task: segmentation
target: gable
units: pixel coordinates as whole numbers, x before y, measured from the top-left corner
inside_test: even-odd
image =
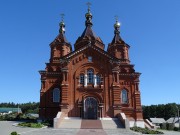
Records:
[[[90,50],[94,51],[91,53],[97,53],[103,57],[109,60],[113,61],[120,62],[120,60],[111,55],[105,51],[101,49],[96,46],[91,44],[91,42],[89,42],[88,45],[85,46],[79,49],[72,52],[65,56],[60,59],[60,62],[69,61],[79,54],[80,54],[86,51]]]

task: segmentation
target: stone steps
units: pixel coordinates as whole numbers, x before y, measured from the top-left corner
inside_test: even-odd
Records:
[[[63,119],[59,127],[57,128],[70,128],[77,129],[75,128],[80,129],[81,127],[81,119]]]
[[[62,128],[67,129],[65,128],[71,129],[69,128],[76,129],[80,129],[81,127],[82,119],[63,119],[59,127],[57,128]],[[124,127],[120,122],[118,119],[114,119],[110,120],[100,120],[102,125],[102,128],[105,129],[111,129],[124,128]],[[97,120],[92,120],[95,121]],[[99,121],[98,119],[97,122]],[[92,121],[91,119],[90,121]]]
[[[124,127],[120,122],[118,119],[114,119],[110,120],[101,120],[101,122],[104,130],[105,129],[111,129],[124,128]]]

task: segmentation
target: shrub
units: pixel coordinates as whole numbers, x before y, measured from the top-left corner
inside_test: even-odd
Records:
[[[43,121],[42,124],[49,127],[53,127],[53,120],[45,120],[47,121]]]
[[[15,132],[11,132],[11,135],[20,135],[18,133],[14,131]]]
[[[40,123],[26,122],[22,122],[24,123],[19,123],[18,125],[23,127],[27,127],[38,128],[42,128],[44,125]]]
[[[180,129],[178,127],[174,127],[174,131],[178,131]]]
[[[162,129],[166,129],[166,123],[162,123],[161,125],[160,123],[160,128]]]
[[[165,133],[155,130],[150,130],[147,128],[134,127],[130,128],[130,129],[137,132],[141,132],[143,134],[163,134]]]
[[[166,129],[169,130],[173,130],[174,128],[174,123],[166,123]]]

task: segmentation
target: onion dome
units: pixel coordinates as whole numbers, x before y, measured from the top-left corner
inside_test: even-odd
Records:
[[[120,24],[121,26],[120,21],[119,23],[117,18],[116,16],[116,21],[114,25],[114,34],[115,34],[113,39],[111,43],[112,44],[116,43],[120,43],[124,42],[120,36]]]
[[[89,41],[90,40],[94,42],[95,43],[97,41],[100,47],[100,48],[104,49],[104,45],[102,41],[99,37],[97,37],[95,33],[92,29],[93,24],[92,22],[92,18],[93,16],[90,10],[90,3],[87,3],[88,7],[88,11],[85,15],[86,20],[85,23],[86,28],[85,29],[82,34],[76,41],[75,46],[75,50],[80,48],[87,44]]]
[[[59,31],[59,33],[65,33],[65,24],[63,20],[59,23],[60,28]]]
[[[85,15],[86,19],[85,23],[86,27],[88,26],[92,26],[93,25],[92,22],[92,13],[90,11],[90,5],[89,7],[90,3],[86,3],[88,4],[88,11]]]
[[[59,33],[57,37],[55,39],[51,44],[55,44],[64,43],[70,44],[69,43],[66,38],[65,33],[65,25],[64,18],[64,14],[61,14],[61,22],[59,24]]]

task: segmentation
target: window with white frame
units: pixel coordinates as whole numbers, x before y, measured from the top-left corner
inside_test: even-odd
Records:
[[[89,83],[93,83],[94,77],[94,73],[93,69],[88,69],[87,71],[87,75],[88,79],[87,82]]]
[[[100,75],[96,75],[97,80],[97,84],[100,84],[101,82],[101,80]]]
[[[84,84],[84,74],[80,74],[80,84]]]
[[[122,101],[123,104],[127,104],[128,102],[128,95],[127,90],[123,89],[121,93],[121,97]]]
[[[58,88],[54,88],[53,93],[53,102],[60,102],[60,90]]]
[[[92,62],[92,56],[88,56],[88,62]]]

